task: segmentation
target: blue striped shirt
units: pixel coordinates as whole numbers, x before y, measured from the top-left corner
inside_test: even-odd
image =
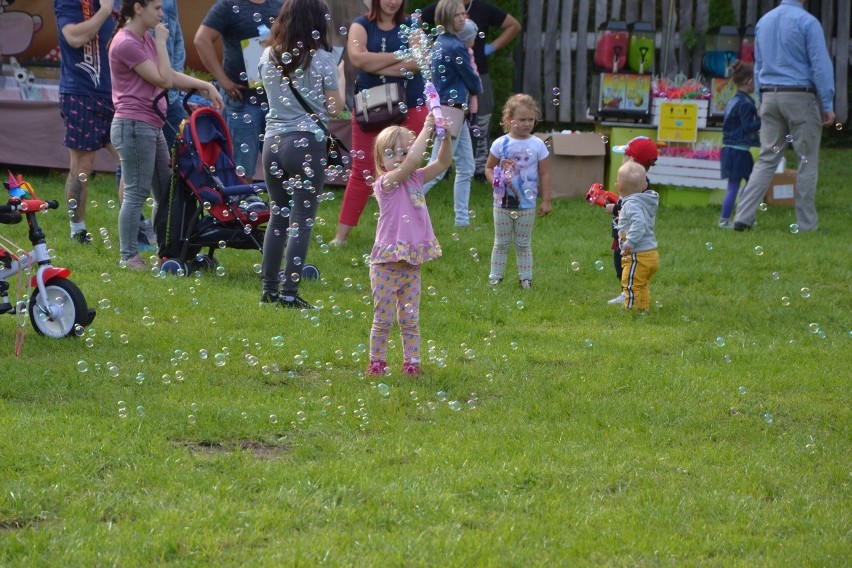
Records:
[[[803,8],[800,0],[782,0],[778,7],[770,11],[759,20],[756,26],[755,55],[755,85],[757,92],[764,85],[811,86],[816,88],[824,112],[833,112],[835,89],[833,69],[822,28],[818,20]]]

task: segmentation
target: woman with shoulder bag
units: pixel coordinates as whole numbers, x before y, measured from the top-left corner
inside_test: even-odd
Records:
[[[404,89],[404,102],[407,107],[403,120],[398,123],[419,134],[428,113],[424,103],[424,82],[414,61],[398,61],[394,53],[407,46],[400,37],[401,24],[406,23],[405,0],[371,0],[369,13],[354,20],[349,29],[347,47],[350,62],[358,69],[354,90],[356,101],[361,93],[362,103],[370,104],[370,100],[385,96],[387,92],[382,86],[400,84]],[[372,180],[375,168],[372,158],[373,144],[383,126],[376,124],[359,125],[357,108],[352,118],[352,168],[344,195],[336,234],[331,243],[338,246],[346,242],[351,231],[358,222],[372,190]],[[364,96],[372,88],[370,99]]]
[[[302,271],[306,259],[318,198],[323,191],[327,145],[326,134],[321,125],[344,104],[338,85],[337,64],[331,50],[326,15],[329,11],[324,0],[285,0],[272,28],[259,62],[259,70],[270,106],[267,118],[262,154],[264,173],[272,209],[264,240],[261,273],[263,289],[260,304],[300,309],[314,309],[297,294]],[[286,279],[280,284],[279,273],[284,256]],[[300,99],[310,106],[310,114],[301,104]]]

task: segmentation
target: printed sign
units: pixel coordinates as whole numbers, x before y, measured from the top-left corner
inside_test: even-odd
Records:
[[[693,142],[697,141],[698,125],[698,105],[693,102],[687,102],[665,101],[661,105],[657,139],[661,141],[680,142]]]

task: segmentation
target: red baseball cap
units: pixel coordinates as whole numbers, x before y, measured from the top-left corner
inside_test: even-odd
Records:
[[[641,165],[647,170],[655,163],[658,158],[658,150],[656,142],[645,136],[639,136],[629,141],[626,145],[612,147],[613,152],[626,154]]]

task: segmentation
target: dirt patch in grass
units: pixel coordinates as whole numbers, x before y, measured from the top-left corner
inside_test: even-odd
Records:
[[[175,444],[188,448],[193,454],[211,456],[242,451],[249,452],[258,458],[269,459],[273,459],[281,456],[290,450],[290,444],[280,443],[272,443],[255,440],[247,440],[228,442],[218,442],[205,440],[196,442],[184,441],[174,441]]]
[[[5,531],[10,531],[23,529],[29,527],[35,527],[46,520],[48,516],[42,515],[32,516],[34,517],[24,518],[20,517],[14,518],[0,518],[0,532]]]

